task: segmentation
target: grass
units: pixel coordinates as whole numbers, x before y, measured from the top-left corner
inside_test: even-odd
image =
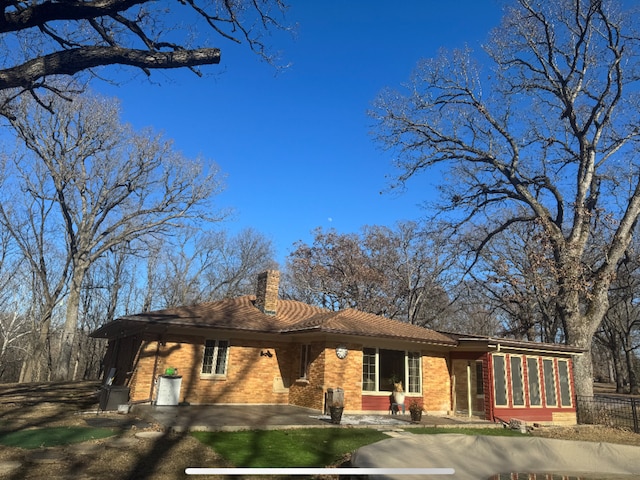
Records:
[[[94,439],[106,438],[115,434],[115,430],[104,428],[76,427],[52,427],[44,428],[30,429],[5,433],[0,433],[0,444],[5,446],[16,447],[26,449],[34,449],[44,447],[51,447],[83,442]]]
[[[233,466],[240,467],[269,468],[302,467],[324,467],[337,464],[348,454],[361,447],[390,437],[377,430],[362,428],[349,429],[334,428],[328,429],[263,430],[259,431],[219,432],[193,432],[192,435],[200,441],[214,450]],[[454,433],[472,435],[515,436],[525,436],[518,431],[508,429],[486,428],[417,428],[405,428],[405,430],[414,434],[437,434]]]
[[[193,432],[192,435],[203,443],[212,448],[234,466],[239,467],[267,468],[288,467],[324,467],[338,463],[347,454],[361,447],[390,437],[377,430],[361,428],[350,429],[338,428],[252,431],[226,432]]]

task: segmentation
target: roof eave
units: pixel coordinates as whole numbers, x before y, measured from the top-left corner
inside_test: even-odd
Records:
[[[458,339],[458,344],[463,350],[465,346],[480,349],[484,349],[499,352],[504,350],[519,351],[527,351],[531,352],[557,354],[560,353],[570,355],[582,355],[585,351],[585,349],[568,345],[526,342],[507,339],[493,338],[469,337],[462,337]]]

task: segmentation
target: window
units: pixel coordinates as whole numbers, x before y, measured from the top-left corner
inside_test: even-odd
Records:
[[[510,355],[511,378],[512,398],[513,406],[525,406],[524,396],[522,357]]]
[[[507,389],[506,378],[505,357],[500,355],[493,355],[493,362],[494,385],[495,389],[495,404],[498,406],[507,406]]]
[[[408,366],[408,393],[417,393],[421,391],[421,379],[420,370],[421,357],[418,352],[409,352],[407,356]]]
[[[554,364],[553,359],[543,359],[543,368],[545,391],[545,398],[547,406],[557,406],[556,390],[554,370]]]
[[[483,361],[476,361],[476,395],[484,395],[484,380]]]
[[[530,406],[541,406],[540,384],[539,371],[539,365],[538,358],[532,357],[528,357],[527,360],[528,385],[529,397],[529,402]]]
[[[304,379],[308,379],[309,371],[309,367],[311,363],[311,345],[307,344],[308,345],[301,345],[300,365],[299,372],[299,378]]]
[[[363,348],[362,389],[367,392],[392,392],[395,383],[401,382],[404,390],[409,393],[421,393],[421,353],[372,348]]]
[[[229,346],[229,342],[225,340],[206,340],[205,343],[202,368],[201,373],[205,375],[225,375],[226,373],[228,354]]]
[[[376,391],[376,349],[372,348],[363,348],[363,391]]]
[[[558,360],[558,373],[560,388],[560,400],[561,406],[571,406],[571,392],[569,378],[568,360]]]

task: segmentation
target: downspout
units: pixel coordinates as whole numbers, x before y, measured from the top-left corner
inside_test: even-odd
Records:
[[[472,404],[471,383],[471,364],[469,361],[467,364],[467,390],[468,412],[468,418],[472,417]]]
[[[487,352],[487,369],[488,383],[489,389],[485,397],[485,401],[489,401],[488,402],[490,417],[489,419],[495,423],[494,395],[494,388],[493,365],[493,360],[492,355]],[[498,346],[498,352],[499,350],[499,344]]]
[[[155,386],[157,368],[159,359],[159,355],[161,340],[161,336],[159,336],[157,342],[154,364],[151,381],[150,388],[150,393],[149,400],[153,405],[153,397]]]

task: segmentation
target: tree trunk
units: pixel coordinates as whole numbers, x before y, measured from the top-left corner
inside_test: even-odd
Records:
[[[75,358],[74,354],[76,333],[78,328],[78,320],[80,301],[81,288],[86,271],[85,267],[76,265],[72,274],[67,301],[66,317],[62,335],[60,353],[59,370],[56,375],[56,380],[71,380],[75,369]]]
[[[42,366],[47,364],[45,355],[47,351],[48,340],[50,333],[50,327],[51,319],[49,315],[41,324],[39,332],[35,332],[30,343],[30,349],[22,365],[19,381],[21,383],[28,383],[42,380],[41,376]]]
[[[625,393],[624,376],[624,367],[621,359],[619,351],[615,352],[612,350],[612,354],[614,371],[616,387],[616,393]]]
[[[574,370],[575,394],[579,396],[593,396],[593,370],[591,348],[590,348],[581,355],[574,356]]]
[[[638,380],[635,369],[635,357],[632,350],[625,349],[625,356],[626,364],[628,372],[629,384],[629,393],[634,395],[639,393],[640,389],[638,384]]]

